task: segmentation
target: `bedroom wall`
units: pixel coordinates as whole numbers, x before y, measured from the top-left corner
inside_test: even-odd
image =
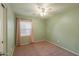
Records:
[[[76,9],[69,10],[65,12],[57,14],[53,16],[46,21],[46,27],[47,25],[46,31],[46,35],[47,41],[52,42],[50,43],[54,43],[67,49],[75,52],[79,54],[79,9],[78,8],[74,8]]]

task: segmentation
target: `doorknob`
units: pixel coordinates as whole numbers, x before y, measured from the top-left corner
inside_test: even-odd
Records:
[[[2,43],[3,45],[3,40]]]

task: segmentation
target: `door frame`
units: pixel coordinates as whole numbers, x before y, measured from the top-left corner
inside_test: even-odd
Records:
[[[7,4],[6,3],[2,3],[3,5],[3,35],[6,37],[3,37],[3,54],[6,55],[7,55]]]
[[[1,55],[7,55],[7,5],[4,3],[0,3],[0,5],[1,5],[3,10],[3,14],[2,25],[2,40],[3,48],[2,46],[3,51]]]

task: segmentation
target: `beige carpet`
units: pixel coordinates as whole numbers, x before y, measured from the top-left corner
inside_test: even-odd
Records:
[[[56,46],[57,45],[54,45],[46,41],[41,41],[43,42],[34,43],[26,45],[16,47],[14,52],[14,56],[76,56],[76,55],[65,50]]]

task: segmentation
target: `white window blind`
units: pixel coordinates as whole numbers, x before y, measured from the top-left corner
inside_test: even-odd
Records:
[[[30,36],[32,32],[32,22],[27,22],[21,21],[20,24],[20,32],[21,34],[19,35],[24,36]]]

